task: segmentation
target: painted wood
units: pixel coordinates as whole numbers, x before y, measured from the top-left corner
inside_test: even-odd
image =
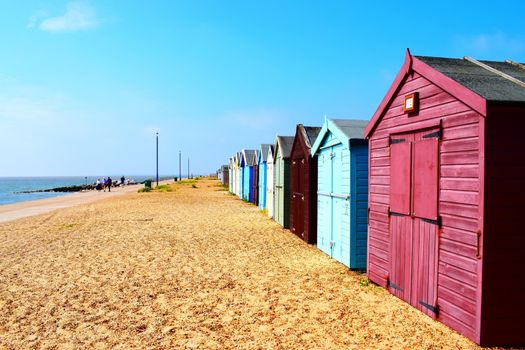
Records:
[[[290,187],[291,191],[290,206],[290,230],[299,237],[309,244],[315,244],[317,240],[317,164],[318,160],[316,155],[311,156],[311,146],[321,128],[315,127],[306,127],[299,123],[296,128],[295,137],[290,156]]]
[[[294,137],[278,136],[274,149],[275,156],[274,163],[274,206],[273,217],[275,221],[285,228],[289,228],[290,216],[290,166],[289,149],[287,155],[285,150],[283,149],[284,145],[280,143],[288,141]]]
[[[317,170],[318,168],[317,233],[317,244],[318,248],[336,260],[353,269],[365,269],[367,257],[368,187],[368,146],[365,139],[350,139],[339,129],[335,123],[327,119],[312,149],[313,154],[318,156]]]
[[[524,138],[520,135],[525,123],[519,116],[525,115],[525,105],[499,105],[483,99],[457,83],[443,78],[443,74],[407,56],[406,61],[366,130],[369,140],[369,206],[367,274],[372,281],[387,288],[390,292],[483,346],[525,346],[525,336],[521,322],[525,307],[521,295],[525,285],[523,278],[523,247],[525,240],[519,220],[522,216],[521,199],[525,193],[521,175],[525,167]],[[398,188],[407,182],[406,168],[395,147],[410,149],[411,170],[408,211],[393,198],[407,192]],[[420,92],[420,108],[418,113],[411,115],[402,112],[402,97],[410,92]],[[392,139],[407,136],[415,144],[409,147],[389,143]],[[433,131],[442,131],[437,138],[424,138]],[[511,283],[512,288],[501,288],[501,280]],[[410,215],[391,215],[397,212]]]
[[[267,213],[268,217],[273,218],[274,210],[274,176],[275,178],[274,169],[274,148],[270,146],[267,158],[267,185],[266,189],[267,197],[266,196]]]
[[[267,159],[263,158],[263,153],[267,152],[267,150],[264,152],[260,152],[258,163],[258,201],[257,205],[261,210],[265,210],[266,208],[267,188],[266,190],[267,184]],[[265,147],[269,147],[267,144]]]

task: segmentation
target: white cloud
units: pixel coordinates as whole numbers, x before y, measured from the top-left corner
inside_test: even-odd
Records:
[[[28,28],[38,27],[40,30],[50,32],[65,32],[91,29],[98,26],[99,22],[94,8],[85,2],[77,1],[66,3],[66,12],[62,15],[49,17],[46,12],[41,11],[30,17],[28,24]]]

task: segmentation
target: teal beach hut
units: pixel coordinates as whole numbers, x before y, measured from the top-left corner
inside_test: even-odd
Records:
[[[266,197],[267,177],[267,160],[269,148],[273,146],[269,144],[262,144],[259,152],[258,153],[258,157],[257,161],[258,165],[258,201],[257,206],[262,210],[266,209],[266,201],[267,195]]]
[[[364,131],[367,121],[359,120],[348,120],[326,119],[317,139],[311,149],[311,155],[318,155],[318,166],[317,247],[328,255],[352,269],[366,269],[367,245],[368,176],[368,143],[364,136]]]
[[[242,176],[242,200],[253,202],[253,198],[254,194],[252,190],[253,186],[254,176],[254,167],[256,159],[256,150],[249,150],[243,149],[242,154],[243,175]]]
[[[294,136],[277,136],[274,152],[274,200],[273,217],[275,221],[285,228],[289,228],[290,216],[290,155],[294,140]]]

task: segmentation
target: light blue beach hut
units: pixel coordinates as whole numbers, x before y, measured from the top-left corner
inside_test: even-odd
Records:
[[[242,186],[243,187],[242,192],[242,200],[253,202],[253,196],[254,194],[252,190],[253,186],[254,176],[254,168],[256,157],[256,150],[249,150],[243,149],[242,154],[243,173]]]
[[[367,245],[368,175],[368,142],[364,137],[364,131],[367,121],[361,120],[348,120],[326,119],[317,139],[311,149],[311,155],[318,155],[318,206],[317,247],[336,260],[353,269],[366,269]]]
[[[258,207],[262,210],[266,209],[266,201],[267,195],[266,191],[267,181],[267,160],[269,148],[274,146],[269,144],[261,144],[261,147],[258,153],[258,157],[257,161],[259,170],[258,171],[258,178],[259,176],[258,185]]]

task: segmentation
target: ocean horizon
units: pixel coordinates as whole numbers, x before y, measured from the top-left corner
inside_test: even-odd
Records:
[[[62,196],[72,194],[72,192],[48,192],[20,193],[26,191],[44,190],[61,187],[90,184],[94,184],[98,178],[102,179],[102,177],[92,176],[23,176],[17,177],[7,176],[5,177],[0,177],[0,205],[12,204],[15,203]],[[130,175],[125,178],[141,182],[147,179],[156,179],[155,175]],[[122,175],[109,176],[115,181],[120,180]],[[162,175],[158,179],[170,179],[174,177]]]

